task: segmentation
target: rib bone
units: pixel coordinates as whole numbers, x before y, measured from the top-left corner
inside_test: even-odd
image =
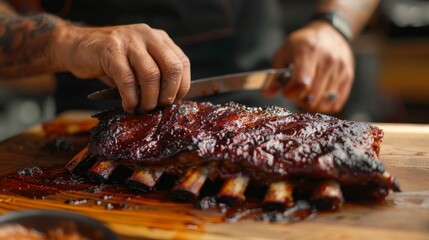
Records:
[[[91,180],[92,180],[96,182],[103,182],[107,181],[114,170],[117,167],[118,163],[111,160],[105,159],[100,159],[89,169],[88,174]]]
[[[84,148],[78,153],[69,161],[65,167],[65,168],[71,172],[75,172],[78,168],[82,167],[82,165],[86,165],[85,163],[92,164],[93,164],[93,161],[89,161],[91,158],[89,152],[88,146],[87,146]],[[82,168],[88,168],[90,165],[87,166]]]
[[[221,202],[224,202],[230,205],[239,205],[243,203],[244,203],[245,199],[246,199],[244,193],[246,189],[249,182],[249,178],[245,176],[237,176],[239,177],[231,178],[227,179],[224,183],[221,189],[218,194],[218,197]]]
[[[263,203],[265,209],[274,210],[283,210],[286,208],[293,206],[293,188],[292,184],[286,181],[281,181],[279,182],[271,183],[265,195]]]
[[[164,171],[164,169],[143,168],[135,171],[133,173],[127,180],[127,184],[132,188],[135,190],[143,191],[144,192],[151,191],[159,180]]]
[[[341,207],[344,201],[344,199],[339,185],[338,182],[332,180],[328,180],[322,182],[315,188],[311,197],[311,201],[313,202],[317,209],[326,210],[335,210]]]
[[[200,190],[207,178],[208,173],[208,169],[204,167],[197,167],[188,170],[185,175],[177,185],[173,187],[172,192],[173,196],[178,200],[187,201],[194,199],[199,195]]]
[[[396,192],[400,192],[400,187],[399,183],[396,178],[395,178],[388,172],[386,171],[381,174],[377,174],[379,175],[377,176],[380,183],[381,184],[385,186],[383,187],[390,188]]]

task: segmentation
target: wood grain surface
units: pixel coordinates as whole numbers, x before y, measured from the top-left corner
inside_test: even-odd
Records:
[[[48,196],[44,199],[31,199],[8,192],[0,192],[0,214],[24,209],[55,209],[82,213],[102,221],[125,239],[407,239],[429,239],[429,125],[384,124],[375,123],[386,132],[381,149],[381,158],[389,172],[400,180],[403,192],[391,193],[385,204],[355,204],[347,203],[340,211],[332,213],[322,213],[306,221],[295,223],[270,223],[252,220],[245,220],[234,223],[227,223],[222,220],[222,214],[217,210],[197,210],[189,203],[178,203],[147,198],[143,195],[135,195],[127,193],[109,195],[108,199],[99,193],[76,191],[67,191]],[[53,137],[40,126],[36,126],[26,132],[0,143],[0,176],[27,167],[63,165],[84,146],[87,137],[77,134],[73,138],[76,144],[68,151],[55,153],[46,150],[46,146]],[[63,133],[76,133],[82,130],[86,130],[95,123],[87,112],[69,112],[53,121],[46,129],[54,128],[65,129]],[[90,202],[102,201],[117,205],[125,201],[129,209],[115,210],[108,210],[105,205],[88,204],[78,205],[64,203],[71,199],[85,199]]]

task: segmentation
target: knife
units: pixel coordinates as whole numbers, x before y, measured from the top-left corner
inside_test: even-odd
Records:
[[[293,65],[287,66],[289,67],[277,69],[267,69],[263,70],[230,74],[223,75],[195,80],[191,81],[191,87],[186,96],[185,99],[191,99],[196,97],[200,97],[225,93],[247,90],[262,90],[269,86],[273,82],[276,84],[285,85],[292,75],[293,69]],[[115,87],[101,90],[88,95],[88,99],[94,100],[109,99],[120,99],[119,90]]]

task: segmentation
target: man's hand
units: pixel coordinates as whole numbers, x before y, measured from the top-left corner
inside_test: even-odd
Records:
[[[62,64],[64,69],[73,73],[78,78],[98,78],[110,86],[117,86],[121,94],[123,109],[128,112],[152,110],[159,105],[167,105],[184,97],[190,87],[190,63],[188,58],[164,31],[152,28],[145,24],[140,24],[121,26],[97,28],[86,28],[68,24],[64,31],[57,35],[55,59]]]
[[[271,85],[263,94],[269,97],[280,91],[289,99],[299,106],[314,112],[334,113],[340,111],[348,98],[352,86],[354,75],[354,63],[352,51],[349,45],[343,37],[328,23],[321,21],[315,21],[302,28],[292,33],[275,55],[273,62],[274,67],[279,68],[284,67],[290,64],[294,64],[294,69],[292,77],[286,86],[280,86],[276,84]]]

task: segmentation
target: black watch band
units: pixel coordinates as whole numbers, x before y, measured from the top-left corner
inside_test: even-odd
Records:
[[[349,43],[353,40],[353,30],[351,25],[349,21],[346,19],[339,13],[335,11],[329,11],[331,12],[326,12],[316,13],[312,16],[311,20],[320,20],[325,21],[331,24]]]

